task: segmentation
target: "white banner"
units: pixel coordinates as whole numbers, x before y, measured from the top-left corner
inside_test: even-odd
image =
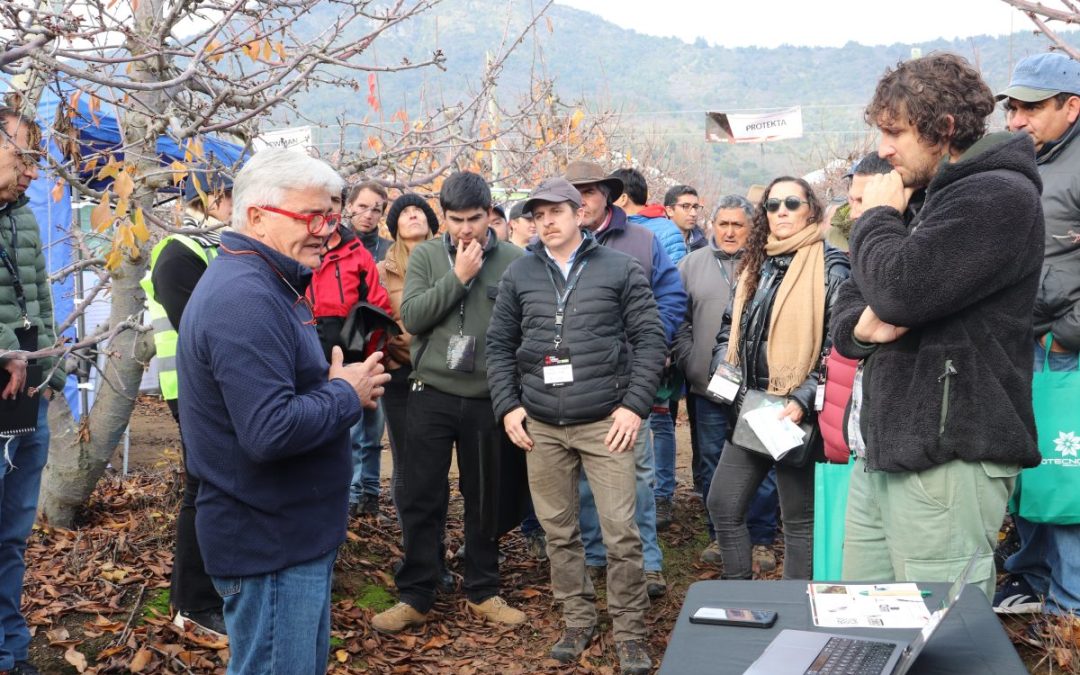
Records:
[[[711,142],[752,143],[798,138],[802,137],[803,131],[801,107],[796,106],[790,108],[754,114],[708,112],[706,116],[706,140]]]
[[[317,145],[317,128],[310,126],[300,126],[289,128],[265,131],[253,140],[253,145],[257,151],[269,147],[283,148],[302,152],[306,152]]]

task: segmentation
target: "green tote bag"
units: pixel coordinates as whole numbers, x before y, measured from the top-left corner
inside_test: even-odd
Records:
[[[1052,337],[1048,334],[1046,348],[1047,358],[1041,371],[1036,371],[1033,376],[1033,403],[1039,446],[1043,459],[1039,466],[1021,471],[1014,496],[1017,513],[1028,521],[1065,525],[1080,524],[1080,371],[1049,371],[1048,366]]]

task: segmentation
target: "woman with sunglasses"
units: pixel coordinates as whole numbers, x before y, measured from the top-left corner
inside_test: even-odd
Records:
[[[820,360],[828,341],[830,316],[837,289],[851,272],[845,253],[823,243],[818,226],[825,210],[806,180],[785,176],[773,180],[764,192],[756,210],[739,273],[738,288],[725,314],[713,356],[713,371],[727,362],[742,378],[730,409],[737,420],[748,388],[781,397],[785,404],[780,415],[797,424],[810,421],[814,414]],[[813,487],[814,465],[809,459],[798,466],[730,443],[725,444],[707,499],[724,564],[724,578],[747,579],[752,577],[751,543],[745,519],[746,508],[766,474],[775,465],[785,542],[784,579],[810,579],[812,574]],[[811,434],[817,446],[821,444],[817,434]]]

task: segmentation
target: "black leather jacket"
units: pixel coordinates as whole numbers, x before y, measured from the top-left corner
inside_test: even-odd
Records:
[[[767,258],[762,265],[760,281],[755,297],[744,310],[741,320],[740,360],[743,384],[731,409],[734,417],[738,415],[746,389],[750,387],[763,391],[768,389],[769,373],[767,358],[767,342],[772,307],[777,291],[795,254]],[[847,254],[827,244],[824,249],[826,294],[825,299],[825,319],[822,354],[831,343],[829,336],[832,312],[839,286],[851,275]],[[820,359],[805,381],[789,394],[789,398],[797,402],[804,410],[806,420],[814,413],[814,402],[819,375]],[[712,356],[710,372],[714,372],[727,353],[731,324],[734,298],[725,311],[723,321]]]

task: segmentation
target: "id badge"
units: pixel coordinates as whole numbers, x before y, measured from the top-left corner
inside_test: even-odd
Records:
[[[818,384],[816,389],[815,402],[815,410],[819,412],[823,410],[824,403],[825,397],[825,384]]]
[[[571,359],[569,350],[565,348],[559,348],[546,353],[543,358],[543,373],[545,386],[560,387],[573,382],[573,373]]]
[[[469,335],[450,336],[447,352],[447,368],[453,371],[471,373],[474,369],[476,346],[476,337]]]
[[[726,362],[722,362],[712,377],[707,388],[708,393],[726,403],[732,403],[738,394],[742,381],[742,376],[738,369]]]

